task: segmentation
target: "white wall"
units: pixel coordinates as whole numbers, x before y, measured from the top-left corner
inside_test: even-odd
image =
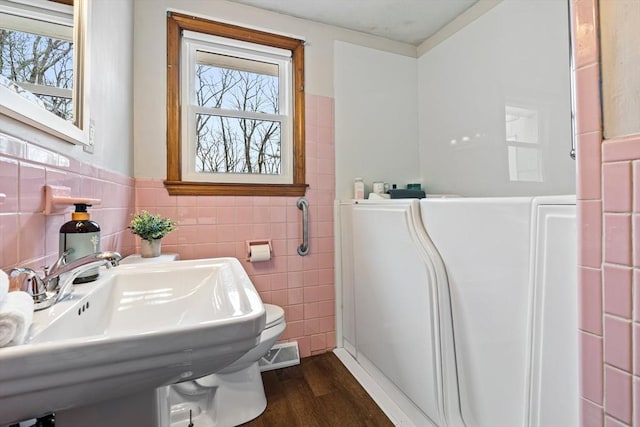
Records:
[[[88,78],[88,92],[91,114],[95,124],[95,145],[93,154],[85,153],[82,146],[76,146],[4,116],[0,116],[0,129],[5,132],[88,163],[128,175],[133,174],[132,144],[133,96],[132,80],[133,0],[92,0],[90,10],[90,35],[88,51],[89,61],[87,68]]]
[[[526,2],[515,0],[506,0],[423,55],[418,60],[419,131],[420,169],[428,193],[452,193],[473,196],[567,194],[575,194],[575,162],[569,158],[571,132],[568,12],[567,2],[561,0]],[[533,119],[537,128],[537,143],[511,144],[518,145],[518,159],[510,158],[506,140],[505,108],[511,106],[511,112],[536,117],[522,120],[523,127],[530,126]],[[521,181],[513,179],[527,179],[535,181]]]
[[[398,184],[401,189],[409,182],[420,182],[418,151],[418,118],[416,89],[417,85],[417,64],[415,59],[404,56],[342,42],[335,42],[335,124],[336,158],[336,198],[341,199],[353,198],[353,177],[363,177],[369,192],[373,181],[379,181]]]
[[[172,10],[216,20],[304,38],[307,42],[305,49],[306,93],[334,97],[333,65],[334,61],[334,40],[342,40],[414,57],[417,48],[405,44],[304,20],[222,0],[210,1],[188,0],[135,0],[134,5],[135,24],[134,51],[134,137],[135,177],[164,178],[166,174],[166,72],[166,11]]]

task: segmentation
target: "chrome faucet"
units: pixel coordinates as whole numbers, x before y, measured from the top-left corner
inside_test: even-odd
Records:
[[[73,291],[73,280],[86,271],[103,265],[109,268],[117,266],[122,258],[118,252],[105,251],[91,254],[77,259],[67,264],[65,252],[49,271],[45,270],[45,277],[41,278],[34,270],[24,267],[12,269],[9,274],[11,280],[17,280],[21,290],[27,292],[33,297],[35,311],[47,308],[71,295]]]

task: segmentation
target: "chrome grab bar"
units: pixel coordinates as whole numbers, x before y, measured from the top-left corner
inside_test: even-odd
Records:
[[[308,222],[308,210],[309,204],[305,197],[300,197],[297,201],[297,205],[298,209],[302,210],[302,225],[303,241],[296,250],[300,256],[304,256],[309,253]]]

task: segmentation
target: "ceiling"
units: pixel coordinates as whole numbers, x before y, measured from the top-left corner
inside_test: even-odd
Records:
[[[379,36],[392,40],[403,42],[417,46],[478,1],[476,0],[230,0],[232,1],[300,18],[344,28]]]

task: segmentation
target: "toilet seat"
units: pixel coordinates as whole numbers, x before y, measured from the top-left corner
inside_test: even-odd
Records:
[[[266,322],[265,329],[269,328],[277,324],[281,323],[285,316],[284,310],[280,307],[275,305],[269,304],[264,304],[265,309],[266,313]]]

